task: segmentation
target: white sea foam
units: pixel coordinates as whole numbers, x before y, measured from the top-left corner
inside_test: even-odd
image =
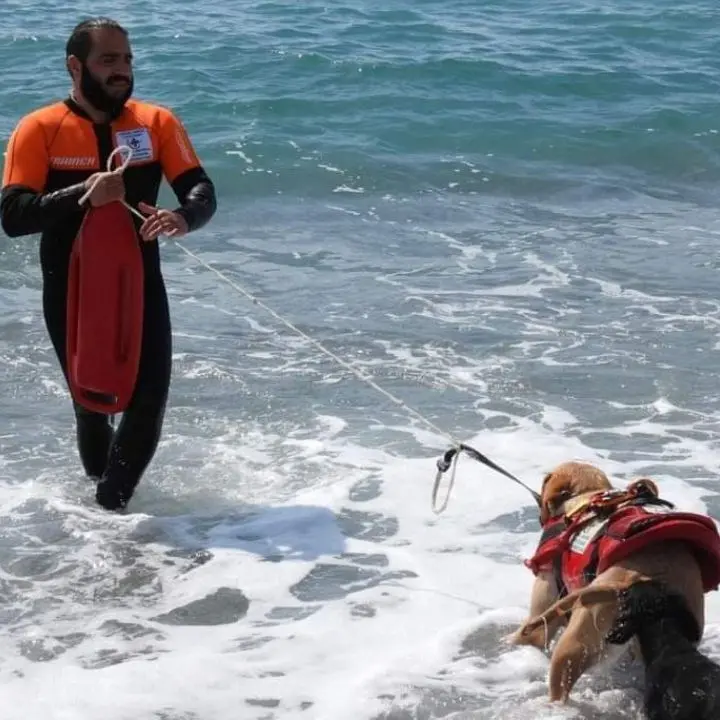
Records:
[[[542,701],[547,660],[539,651],[506,648],[500,640],[524,615],[532,575],[521,564],[537,540],[531,499],[523,489],[464,457],[459,464],[454,494],[447,512],[433,516],[428,500],[436,453],[409,458],[361,446],[344,436],[341,418],[319,418],[313,443],[263,435],[227,436],[201,448],[203,472],[142,487],[128,516],[108,516],[80,498],[87,493],[78,485],[62,493],[51,475],[4,489],[0,497],[8,538],[19,532],[24,548],[4,570],[5,613],[21,612],[5,625],[0,670],[7,719],[40,717],[123,720],[136,717],[199,718],[373,718],[399,708],[436,702],[453,688],[484,718],[522,717],[521,708],[543,718],[584,716],[576,706],[560,711]],[[618,468],[581,443],[531,422],[518,420],[515,430],[479,433],[468,440],[535,485],[544,469],[571,457],[601,463],[611,472]],[[599,672],[582,682],[577,697],[617,718],[634,718],[624,693],[605,688]],[[177,514],[168,515],[155,493],[174,492],[178,495],[193,481],[219,501],[204,513],[180,500]],[[687,508],[703,510],[702,492],[670,476],[662,481],[663,493]],[[287,469],[316,460],[318,485],[287,495]],[[709,598],[707,644],[714,653],[720,650],[720,605],[713,594]],[[191,439],[168,438],[178,454],[193,453]],[[291,462],[281,465],[274,456],[280,446],[289,447]],[[223,487],[209,483],[224,471]],[[240,495],[249,503],[230,509]]]

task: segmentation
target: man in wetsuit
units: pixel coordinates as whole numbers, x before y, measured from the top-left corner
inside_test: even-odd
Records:
[[[72,91],[66,100],[35,110],[20,120],[11,137],[7,149],[0,200],[0,220],[5,233],[12,237],[40,233],[40,257],[43,280],[43,307],[46,326],[67,381],[66,318],[69,260],[86,208],[78,205],[79,199],[92,187],[87,203],[97,206],[123,199],[146,215],[146,222],[136,221],[144,267],[144,318],[141,357],[134,394],[115,433],[106,415],[89,411],[74,402],[79,452],[86,474],[98,481],[96,499],[106,510],[124,509],[155,452],[161,433],[171,375],[171,328],[167,296],[162,275],[157,240],[158,235],[178,237],[205,225],[216,211],[215,188],[203,168],[180,121],[168,109],[131,99],[133,87],[132,56],[127,31],[114,21],[98,17],[77,25],[66,45],[66,65],[72,79]],[[133,147],[132,161],[121,176],[104,172],[109,154],[120,144]],[[163,174],[178,197],[179,207],[173,211],[155,207]]]

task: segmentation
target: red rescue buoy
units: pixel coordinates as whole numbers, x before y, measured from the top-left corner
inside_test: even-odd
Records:
[[[143,324],[144,292],[144,275],[142,257],[134,225],[127,209],[118,201],[98,207],[90,207],[74,242],[69,268],[67,310],[67,360],[70,391],[74,400],[88,410],[108,414],[123,412],[129,403],[135,387],[140,358]]]

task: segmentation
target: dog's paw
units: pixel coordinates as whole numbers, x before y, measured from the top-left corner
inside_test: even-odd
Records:
[[[515,631],[503,637],[502,640],[507,646],[519,646],[528,645],[537,646],[539,642],[541,648],[544,637],[544,632],[530,629],[525,624]]]
[[[518,630],[501,637],[500,640],[501,643],[507,646],[511,646],[523,644],[522,641],[523,639],[521,635],[519,630]]]

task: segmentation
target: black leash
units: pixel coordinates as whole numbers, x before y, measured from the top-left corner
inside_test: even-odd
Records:
[[[464,452],[475,460],[493,469],[527,490],[533,497],[538,506],[541,507],[541,496],[518,478],[495,463],[479,451],[468,445],[462,443],[447,450],[437,462],[438,470],[433,487],[432,496],[433,511],[438,514],[444,511],[448,505],[451,492],[455,479],[455,472],[460,453]],[[453,470],[445,499],[441,507],[437,508],[437,496],[441,479],[452,465]]]

